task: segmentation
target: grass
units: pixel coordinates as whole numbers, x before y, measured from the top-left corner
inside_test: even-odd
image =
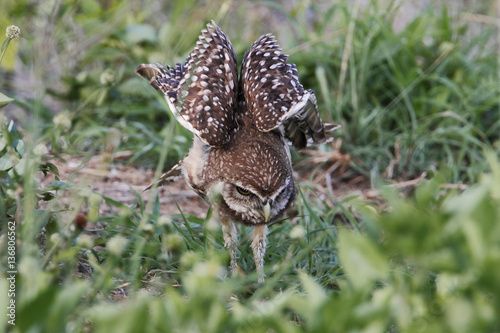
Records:
[[[0,14],[21,27],[21,38],[12,42],[3,61],[16,58],[16,73],[0,68],[6,79],[0,90],[15,101],[4,107],[0,140],[1,295],[9,295],[9,226],[16,225],[15,298],[1,296],[0,308],[7,309],[10,299],[16,299],[15,327],[8,322],[12,317],[0,315],[0,324],[14,332],[122,332],[192,331],[321,332],[328,331],[419,332],[500,331],[499,311],[500,217],[499,109],[497,27],[488,23],[493,14],[487,3],[455,13],[448,7],[422,9],[399,31],[391,27],[402,9],[393,2],[371,1],[366,6],[312,2],[237,4],[231,2],[167,4],[151,1],[141,8],[129,3],[87,1],[46,3],[35,8],[24,2],[6,1]],[[268,279],[258,286],[249,240],[251,228],[240,227],[239,263],[247,275],[227,277],[228,252],[223,248],[222,233],[205,219],[182,213],[171,216],[161,215],[159,198],[153,190],[147,203],[136,192],[134,204],[127,206],[74,180],[60,179],[53,159],[73,154],[84,156],[84,162],[95,155],[112,156],[115,151],[133,151],[128,164],[156,167],[158,175],[185,154],[190,145],[190,134],[170,118],[163,99],[132,73],[137,64],[146,62],[179,63],[190,52],[203,25],[214,17],[231,38],[240,59],[247,47],[262,33],[273,32],[298,68],[302,84],[316,90],[323,119],[342,124],[340,152],[351,159],[345,173],[331,175],[344,183],[360,175],[371,182],[381,196],[374,202],[354,195],[339,199],[329,191],[303,180],[292,217],[271,225],[265,267]],[[311,173],[308,158],[294,151],[294,159],[302,175]],[[390,184],[411,180],[424,175],[411,190],[403,192]],[[321,173],[337,161],[331,159],[319,164],[311,175]],[[40,186],[39,179],[44,172],[56,179],[46,187]],[[318,152],[333,157],[331,146],[318,147]],[[112,208],[110,214],[99,215],[99,208],[105,204]],[[450,189],[450,185],[467,184],[467,190]],[[71,199],[68,207],[59,204],[63,195]]]

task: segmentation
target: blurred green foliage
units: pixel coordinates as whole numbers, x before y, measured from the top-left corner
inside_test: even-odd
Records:
[[[116,209],[116,216],[98,217],[105,229],[82,231],[56,213],[28,210],[18,233],[17,323],[12,331],[124,332],[186,331],[221,332],[240,331],[319,332],[330,331],[461,332],[465,331],[492,332],[500,328],[498,316],[500,285],[497,278],[500,264],[500,164],[493,152],[487,152],[491,173],[483,174],[479,182],[464,192],[444,191],[439,177],[422,183],[410,198],[402,198],[393,188],[383,188],[387,210],[376,209],[372,204],[357,202],[365,232],[343,225],[337,226],[327,219],[326,207],[317,207],[308,214],[301,214],[295,224],[277,222],[271,228],[266,269],[268,277],[264,285],[255,286],[256,275],[229,277],[226,270],[228,257],[220,232],[213,230],[201,219],[190,216],[160,216],[156,207],[148,214],[138,200],[139,209],[132,209],[91,191],[70,186],[64,189],[74,191],[75,200],[86,198],[92,210],[105,201]],[[246,241],[250,230],[243,228],[240,255],[243,270],[253,272],[251,250]],[[32,242],[41,226],[40,221],[45,221],[45,245]],[[0,283],[0,293],[7,294],[7,283],[4,273]],[[303,196],[298,205],[307,209],[308,204]],[[1,246],[2,260],[6,260],[5,246]],[[25,202],[22,207],[27,210],[31,203]],[[2,316],[2,324],[6,324],[7,318]]]
[[[350,22],[355,26],[351,36],[349,31],[329,43],[318,43],[311,52],[302,52],[292,59],[297,63],[307,85],[316,86],[324,102],[323,106],[330,110],[332,119],[344,125],[343,137],[346,142],[346,149],[353,158],[353,167],[363,173],[371,171],[380,174],[390,165],[395,178],[404,179],[415,177],[425,171],[447,168],[449,172],[448,178],[452,183],[460,180],[475,181],[475,176],[484,166],[484,160],[477,154],[484,148],[494,144],[498,147],[500,125],[498,77],[496,73],[498,54],[491,47],[492,35],[496,29],[483,29],[471,39],[467,35],[467,25],[449,17],[446,6],[440,13],[431,8],[418,15],[399,32],[395,32],[391,24],[400,13],[396,10],[379,11],[369,7],[357,18],[353,18],[344,6],[333,7],[340,18],[339,25],[346,27]],[[315,36],[313,31],[305,39],[311,39]],[[346,61],[347,67],[342,70],[342,61]]]
[[[24,39],[19,52],[25,69],[33,68],[41,84],[36,87],[37,94],[58,103],[55,109],[49,102],[43,107],[53,111],[40,113],[45,122],[49,122],[54,111],[69,111],[73,122],[64,149],[76,152],[92,149],[92,142],[103,139],[109,127],[119,132],[123,148],[135,151],[132,161],[150,165],[156,161],[162,148],[161,135],[171,118],[163,98],[133,73],[138,64],[156,62],[171,64],[184,61],[205,24],[214,18],[232,40],[240,60],[244,52],[261,33],[273,32],[297,65],[302,83],[317,92],[321,112],[326,120],[342,124],[343,149],[352,156],[351,166],[361,174],[384,174],[398,180],[409,179],[444,168],[449,169],[448,182],[476,181],[476,175],[484,170],[484,160],[479,152],[488,147],[498,150],[500,119],[498,111],[500,104],[497,52],[496,27],[485,23],[475,29],[460,16],[450,16],[448,7],[425,9],[397,31],[393,27],[403,14],[395,2],[372,1],[360,8],[346,3],[298,2],[277,2],[232,4],[226,1],[162,3],[150,0],[139,6],[132,2],[86,0],[77,2],[48,2],[35,8],[27,3],[11,4],[10,10],[22,23]],[[167,167],[173,164],[189,149],[190,134],[178,125],[168,149]],[[26,101],[18,106],[32,111],[32,102]],[[488,10],[487,3],[476,10]]]
[[[1,110],[16,121],[1,119],[0,154],[0,295],[0,308],[7,308],[7,224],[15,220],[17,232],[16,327],[7,324],[8,316],[0,316],[0,324],[14,332],[169,332],[173,331],[232,332],[326,332],[330,331],[413,332],[499,332],[500,203],[498,41],[493,38],[499,29],[482,22],[479,31],[461,16],[450,15],[447,8],[423,10],[399,30],[392,29],[399,12],[393,2],[371,1],[365,6],[315,1],[242,3],[228,1],[130,2],[86,0],[33,2],[8,0],[1,4],[0,18],[13,20],[24,31],[17,52],[16,74],[2,68],[2,90],[17,100]],[[351,156],[351,168],[371,176],[374,183],[383,175],[396,179],[409,179],[426,172],[429,177],[405,198],[393,188],[379,186],[384,195],[379,205],[349,197],[331,206],[331,199],[316,199],[307,185],[302,183],[294,220],[275,222],[270,229],[266,261],[267,283],[256,285],[248,228],[240,227],[239,263],[247,276],[227,277],[228,256],[221,233],[204,220],[190,215],[160,216],[159,197],[145,205],[137,192],[134,205],[127,206],[83,186],[59,179],[56,166],[45,160],[47,145],[53,154],[75,153],[90,157],[118,137],[117,149],[134,151],[129,163],[172,165],[188,151],[191,134],[171,120],[164,99],[133,73],[137,64],[149,62],[183,63],[204,25],[213,18],[231,38],[240,60],[245,50],[260,34],[273,32],[297,65],[302,83],[317,92],[322,118],[342,124],[343,152]],[[62,194],[69,195],[73,204],[87,208],[85,217],[56,204]],[[56,180],[42,188],[38,181],[40,173],[52,174]],[[471,186],[465,191],[447,189],[450,182],[467,182]],[[113,209],[109,216],[98,216],[103,201]],[[86,221],[96,223],[99,229],[81,228]],[[486,4],[477,11],[488,14]]]

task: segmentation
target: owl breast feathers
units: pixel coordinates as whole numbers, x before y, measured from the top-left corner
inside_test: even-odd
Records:
[[[263,257],[265,249],[266,224],[279,218],[290,207],[295,195],[289,148],[290,143],[297,148],[304,148],[308,143],[317,144],[328,141],[331,132],[340,126],[323,123],[319,116],[315,94],[312,90],[305,90],[299,81],[296,66],[287,62],[288,56],[284,54],[272,35],[265,35],[258,39],[244,55],[239,78],[238,77],[236,54],[230,41],[218,26],[212,22],[202,33],[193,51],[183,64],[165,68],[159,64],[144,64],[137,67],[136,73],[147,79],[152,87],[163,93],[171,111],[179,123],[194,134],[193,147],[184,159],[161,177],[160,185],[179,177],[184,177],[190,187],[212,205],[214,214],[222,223],[225,243],[231,250],[231,267],[236,268],[236,232],[232,221],[256,226],[252,246],[260,281],[263,280]]]

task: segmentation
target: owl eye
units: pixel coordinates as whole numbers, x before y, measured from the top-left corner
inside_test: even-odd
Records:
[[[249,196],[251,193],[252,192],[242,187],[238,186],[236,186],[236,189],[238,193],[244,196]]]

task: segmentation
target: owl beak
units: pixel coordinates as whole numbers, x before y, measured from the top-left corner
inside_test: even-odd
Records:
[[[271,201],[266,199],[262,208],[263,213],[265,222],[266,224],[269,220],[271,211]]]

